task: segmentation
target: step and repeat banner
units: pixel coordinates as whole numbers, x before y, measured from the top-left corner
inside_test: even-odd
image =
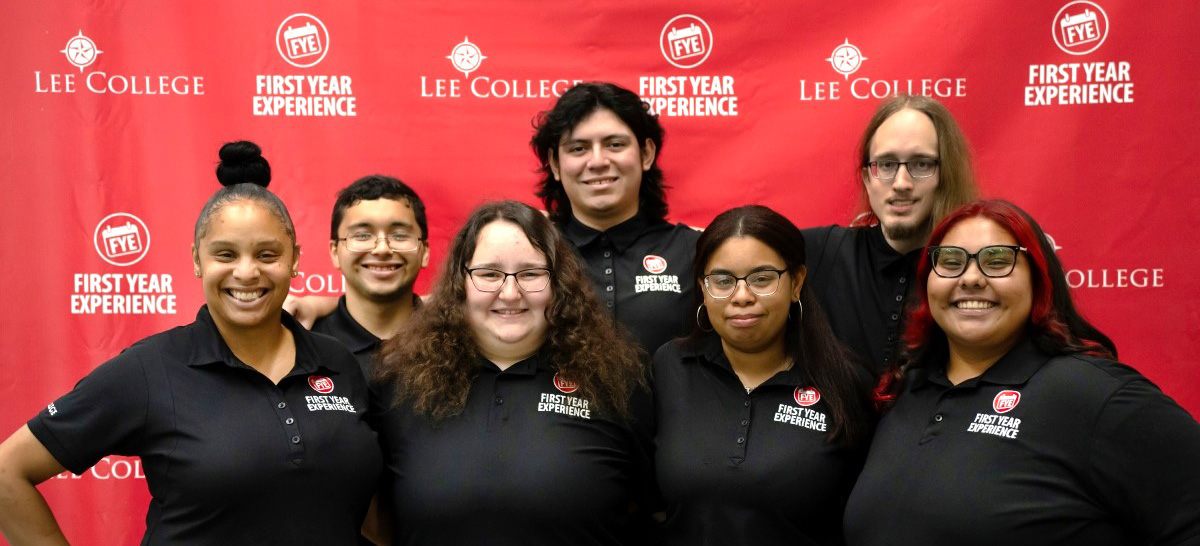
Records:
[[[367,173],[393,174],[412,185],[427,202],[434,264],[470,208],[484,200],[514,198],[535,204],[536,161],[528,146],[534,116],[576,81],[605,80],[636,90],[659,115],[668,134],[659,158],[669,184],[670,218],[700,227],[728,207],[754,202],[774,207],[803,227],[851,221],[860,182],[854,143],[879,100],[900,92],[936,96],[954,113],[972,144],[983,192],[1015,201],[1033,214],[1053,238],[1082,311],[1117,342],[1123,360],[1141,370],[1195,415],[1200,413],[1200,310],[1187,303],[1199,295],[1195,239],[1200,109],[1200,73],[1190,61],[1200,54],[1200,3],[1039,0],[912,2],[638,2],[616,3],[485,1],[346,2],[342,1],[186,2],[64,0],[11,3],[0,20],[4,82],[0,89],[5,197],[0,200],[4,296],[0,431],[5,437],[93,368],[142,337],[192,320],[203,299],[189,259],[193,224],[205,199],[219,187],[213,173],[221,143],[245,138],[260,143],[275,172],[271,187],[290,206],[304,251],[292,289],[296,295],[340,293],[344,282],[327,258],[329,215],[336,190]],[[147,494],[139,460],[113,456],[81,476],[62,474],[41,487],[72,540],[90,544],[136,542],[143,531]],[[417,284],[425,292],[438,268],[431,266]]]

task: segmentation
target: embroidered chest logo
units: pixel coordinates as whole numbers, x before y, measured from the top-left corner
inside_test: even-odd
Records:
[[[977,413],[973,421],[968,427],[966,431],[971,433],[986,434],[1009,439],[1016,439],[1019,433],[1019,428],[1021,424],[1021,419],[1005,415],[1002,415],[1016,408],[1021,398],[1020,392],[1013,390],[1003,390],[996,394],[992,402],[992,408],[995,414]]]
[[[312,389],[321,394],[328,394],[334,390],[334,386],[333,382],[329,377],[313,375],[308,377],[308,384]]]
[[[562,378],[556,373],[552,381],[553,386],[563,394],[541,393],[536,411],[554,413],[584,419],[590,419],[590,409],[588,400],[580,397],[568,395],[578,390],[578,383]]]
[[[827,429],[827,417],[825,413],[809,408],[821,399],[819,391],[811,387],[797,387],[792,394],[796,406],[784,403],[779,404],[773,418],[773,422],[782,423],[825,433]]]
[[[662,274],[668,268],[668,264],[664,257],[650,254],[644,257],[642,263],[644,269],[651,274],[635,276],[635,293],[654,292],[668,292],[681,293],[681,286],[677,275]]]
[[[348,397],[326,395],[334,390],[334,384],[331,378],[323,376],[313,375],[308,378],[308,385],[315,391],[321,394],[320,396],[304,396],[308,411],[343,411],[351,413],[357,413],[355,406],[351,403]]]

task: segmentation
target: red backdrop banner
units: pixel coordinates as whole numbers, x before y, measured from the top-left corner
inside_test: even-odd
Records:
[[[1200,294],[1196,271],[1200,258],[1186,245],[1200,202],[1192,156],[1200,144],[1200,74],[1187,59],[1200,54],[1200,3],[1180,1],[793,2],[530,2],[204,2],[13,2],[0,20],[6,76],[0,89],[5,197],[0,203],[4,297],[0,430],[5,436],[102,362],[147,335],[191,321],[203,300],[189,262],[193,223],[205,199],[219,187],[213,174],[218,146],[233,139],[256,140],[274,168],[273,188],[291,208],[304,252],[292,289],[295,294],[337,294],[343,282],[327,256],[329,215],[335,191],[366,173],[392,174],[416,188],[428,205],[434,264],[470,208],[487,199],[514,198],[535,204],[536,161],[528,146],[533,118],[575,81],[610,80],[639,92],[660,115],[668,134],[661,154],[673,219],[701,227],[729,206],[762,202],[804,227],[851,221],[860,181],[853,147],[878,101],[899,91],[931,95],[947,104],[971,141],[984,194],[1013,200],[1033,214],[1053,238],[1082,311],[1117,342],[1123,360],[1141,370],[1195,415],[1200,413],[1200,372],[1189,355],[1200,353],[1200,312],[1186,303]],[[41,486],[70,538],[81,543],[131,543],[141,536],[147,497],[139,460],[112,456],[81,476],[62,475]],[[436,272],[432,266],[417,283],[423,293]]]

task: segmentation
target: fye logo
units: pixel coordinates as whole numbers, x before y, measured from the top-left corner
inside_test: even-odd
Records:
[[[127,266],[135,264],[144,258],[149,249],[150,241],[150,234],[145,224],[137,217],[131,214],[121,212],[108,215],[98,223],[94,232],[94,246],[99,255],[104,261],[117,266]]]
[[[1005,390],[998,393],[993,400],[993,410],[997,413],[1006,413],[1016,408],[1020,400],[1021,396],[1019,392],[1014,390]]]
[[[559,97],[570,88],[583,80],[577,79],[527,79],[481,75],[471,76],[483,66],[483,61],[489,59],[484,54],[480,45],[472,42],[467,35],[462,40],[451,47],[449,54],[444,56],[454,70],[462,74],[462,78],[438,78],[424,75],[420,76],[420,96],[424,98],[462,98],[464,94],[478,98],[507,98],[520,99],[555,98]]]
[[[713,36],[711,29],[704,20],[696,16],[684,13],[673,18],[664,25],[660,34],[660,48],[667,61],[677,67],[685,69],[693,68],[703,63],[708,57],[712,50]]]
[[[285,61],[294,66],[302,68],[312,67],[321,62],[327,54],[329,45],[329,33],[326,27],[319,19],[312,15],[304,13],[299,13],[290,16],[281,23],[276,33],[276,45],[279,52]]]
[[[735,81],[732,75],[694,75],[640,76],[639,81],[639,94],[654,115],[678,117],[737,116],[738,100],[734,89]],[[713,51],[713,32],[707,23],[699,17],[691,14],[682,14],[669,19],[660,31],[658,45],[662,55],[669,64],[680,69],[692,69],[705,62]]]
[[[799,101],[839,101],[848,93],[851,98],[861,100],[880,100],[900,94],[908,94],[944,98],[966,96],[966,78],[950,76],[911,78],[883,77],[879,78],[861,77],[849,80],[850,76],[858,72],[868,58],[859,47],[852,43],[847,36],[841,44],[836,45],[828,57],[822,59],[844,80],[800,80]],[[873,70],[879,67],[873,62]]]
[[[561,392],[565,394],[569,394],[575,392],[579,386],[576,382],[568,380],[562,378],[556,373],[553,379],[554,386]]]
[[[1109,27],[1107,15],[1099,5],[1085,0],[1078,0],[1064,5],[1056,15],[1051,29],[1056,45],[1065,52],[1072,55],[1083,55],[1093,52],[1101,46],[1107,37]]]
[[[794,391],[794,399],[799,406],[806,407],[811,406],[819,402],[821,395],[815,388],[809,387],[797,387]]]
[[[35,71],[35,93],[72,94],[80,90],[98,94],[127,95],[204,95],[204,78],[200,76],[171,74],[144,75],[140,74],[110,73],[106,71],[84,71],[98,61],[100,55],[104,53],[92,39],[79,30],[76,35],[69,38],[62,50],[58,50],[72,67],[78,70],[78,74],[70,72]]]
[[[648,255],[643,258],[643,266],[646,271],[653,274],[659,274],[665,271],[668,265],[665,259],[656,255]]]
[[[308,384],[312,389],[321,394],[328,394],[334,390],[334,383],[330,378],[323,376],[313,375],[308,377]]]
[[[1132,67],[1129,61],[1106,61],[1049,63],[1029,65],[1027,84],[1024,90],[1024,102],[1026,106],[1045,106],[1091,104],[1121,104],[1134,102],[1134,82],[1131,75]],[[1083,56],[1096,51],[1105,41],[1109,33],[1109,19],[1099,4],[1084,0],[1076,0],[1063,5],[1051,20],[1051,31],[1054,42],[1063,52],[1073,56]]]
[[[357,115],[357,101],[353,91],[352,78],[348,75],[326,74],[264,74],[256,76],[255,86],[256,94],[252,99],[253,116],[310,117],[353,117]],[[287,64],[297,68],[310,68],[324,60],[330,51],[330,34],[324,23],[314,15],[298,12],[284,19],[275,31],[275,43],[278,53]]]

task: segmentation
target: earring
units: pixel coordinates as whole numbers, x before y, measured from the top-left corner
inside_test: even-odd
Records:
[[[701,331],[706,332],[712,332],[713,330],[711,325],[707,328],[704,327],[701,317],[701,313],[705,308],[702,303],[697,309],[696,314],[696,322]]]
[[[796,300],[795,302],[799,307],[799,321],[802,322],[803,320],[803,306],[801,300]],[[789,306],[788,315],[788,319],[791,320],[791,309]]]
[[[291,273],[291,277],[295,279],[298,275],[298,271],[294,270]]]

